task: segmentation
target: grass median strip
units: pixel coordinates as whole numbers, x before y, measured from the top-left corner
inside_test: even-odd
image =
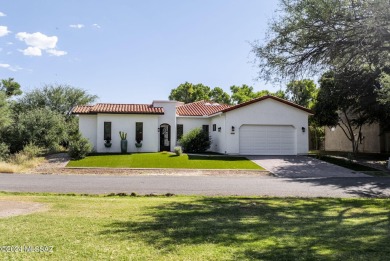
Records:
[[[348,160],[342,158],[338,158],[330,156],[323,156],[319,157],[315,155],[308,155],[311,157],[316,158],[320,160],[325,161],[329,163],[350,169],[356,171],[378,171],[378,170],[367,166],[356,163],[352,161],[348,161]]]
[[[190,155],[184,154],[180,156],[170,153],[134,153],[136,154],[114,155],[97,155],[89,156],[84,159],[75,161],[70,161],[66,167],[97,167],[120,168],[172,168],[195,169],[253,169],[264,170],[263,168],[244,157],[240,157],[208,155]]]
[[[390,203],[389,199],[325,199],[236,197],[191,197],[185,196],[162,197],[123,197],[44,195],[0,194],[0,200],[34,201],[48,205],[48,211],[28,215],[3,218],[0,223],[0,242],[6,246],[54,246],[51,253],[41,253],[21,252],[16,253],[0,252],[0,259],[27,260],[47,259],[54,260],[203,260],[248,260],[252,259],[277,260],[387,260],[390,253],[389,236],[389,215]]]

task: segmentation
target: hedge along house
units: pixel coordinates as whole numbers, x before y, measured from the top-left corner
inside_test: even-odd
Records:
[[[172,151],[178,142],[182,135],[195,128],[201,128],[208,133],[211,138],[211,144],[210,151],[226,154],[257,155],[291,155],[304,154],[308,152],[308,116],[313,113],[308,109],[283,99],[272,96],[263,96],[235,106],[224,105],[212,102],[202,101],[186,104],[175,101],[155,101],[151,104],[98,104],[91,106],[78,106],[73,109],[72,113],[79,116],[79,131],[93,144],[95,152],[120,152],[120,142],[119,131],[128,132],[128,152],[145,152]],[[138,149],[135,145],[137,139],[142,140],[142,147]],[[111,139],[112,147],[105,147],[106,139]]]

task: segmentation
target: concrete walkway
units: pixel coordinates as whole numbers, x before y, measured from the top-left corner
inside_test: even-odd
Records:
[[[335,165],[306,156],[247,156],[247,158],[271,172],[277,177],[288,178],[317,178],[340,177],[346,178],[367,177],[371,177],[367,175],[356,171],[354,171]]]

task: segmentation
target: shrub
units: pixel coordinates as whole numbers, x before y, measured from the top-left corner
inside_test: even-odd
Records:
[[[43,152],[43,148],[40,147],[33,144],[34,143],[30,143],[26,145],[20,153],[24,154],[29,158],[27,159],[31,159],[35,157],[40,156]]]
[[[78,133],[78,134],[74,136],[69,145],[69,149],[68,153],[71,158],[76,160],[85,158],[92,150],[93,148],[89,141],[86,138],[82,137],[80,133]]]
[[[183,136],[180,142],[185,152],[195,153],[204,152],[208,149],[210,148],[211,141],[207,133],[205,132],[200,128],[197,128],[192,130]]]
[[[178,146],[174,148],[174,151],[177,156],[180,156],[182,154],[182,150],[181,146]]]
[[[42,154],[43,150],[42,148],[31,143],[28,144],[23,147],[23,150],[20,151],[14,154],[13,154],[9,157],[9,161],[11,164],[22,165]]]
[[[7,144],[0,142],[0,161],[4,161],[8,159],[9,155],[9,148]]]

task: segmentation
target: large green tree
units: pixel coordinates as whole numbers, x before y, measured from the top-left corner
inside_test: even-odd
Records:
[[[287,84],[286,91],[286,95],[288,99],[289,100],[299,105],[309,108],[313,107],[317,94],[318,90],[313,80],[307,79],[302,79],[304,80],[299,80],[291,81],[291,82]]]
[[[253,46],[253,50],[257,56],[260,69],[259,76],[265,79],[295,78],[299,75],[306,74],[315,74],[324,70],[331,69],[335,71],[355,70],[363,65],[373,66],[380,69],[389,65],[390,43],[390,1],[386,0],[280,0],[280,7],[276,17],[270,24],[270,28],[265,43],[256,42]]]
[[[385,114],[386,107],[377,102],[378,91],[380,88],[380,84],[378,80],[380,71],[373,72],[371,69],[352,71],[348,70],[342,73],[328,72],[323,75],[320,80],[320,88],[318,93],[317,102],[314,107],[315,113],[315,120],[319,125],[332,127],[337,126],[343,131],[345,135],[351,142],[352,151],[356,153],[358,150],[359,144],[363,137],[361,130],[363,125],[367,124],[371,124],[375,122],[384,122],[388,121],[389,115]]]
[[[229,104],[231,103],[230,96],[219,87],[216,87],[212,89],[208,86],[206,86],[200,83],[198,84],[194,84],[187,82],[183,83],[185,84],[181,84],[176,88],[171,90],[171,92],[169,96],[169,100],[173,100],[180,101],[185,103],[189,103],[197,101],[205,100],[219,102],[217,103]]]
[[[67,146],[70,139],[78,133],[78,118],[69,113],[75,105],[85,105],[94,102],[97,97],[89,94],[84,90],[67,85],[46,85],[42,88],[33,90],[27,93],[23,96],[9,103],[11,108],[11,117],[12,123],[0,133],[2,138],[9,146],[12,153],[19,151],[27,144],[32,143],[49,150],[54,150],[60,145]]]
[[[51,110],[47,108],[36,108],[31,110],[30,110],[14,115],[13,124],[7,128],[6,132],[5,141],[10,147],[12,153],[22,150],[26,145],[31,143],[51,151],[56,150],[56,148],[68,138],[67,131],[68,127],[62,114]]]
[[[89,94],[84,90],[68,85],[63,85],[55,84],[53,85],[46,85],[41,88],[36,89],[26,93],[23,97],[18,100],[18,105],[21,110],[25,111],[30,110],[36,108],[48,108],[49,110],[57,112],[63,115],[68,115],[75,106],[80,105],[84,105],[92,103],[97,99],[97,96]]]
[[[1,130],[8,126],[9,125],[11,121],[10,114],[10,110],[8,102],[6,98],[7,98],[6,93],[2,91],[0,91],[0,134],[1,134]],[[1,135],[0,136],[0,143],[1,141]]]
[[[180,101],[185,103],[189,103],[202,100],[209,100],[210,98],[210,87],[206,86],[202,84],[194,84],[187,82],[183,83],[185,84],[181,84],[176,88],[171,90],[171,92],[169,96],[169,100],[173,100]]]
[[[224,91],[223,89],[219,87],[214,87],[210,92],[210,100],[211,100],[218,103],[223,104],[231,104],[231,100],[230,95],[225,92]]]

